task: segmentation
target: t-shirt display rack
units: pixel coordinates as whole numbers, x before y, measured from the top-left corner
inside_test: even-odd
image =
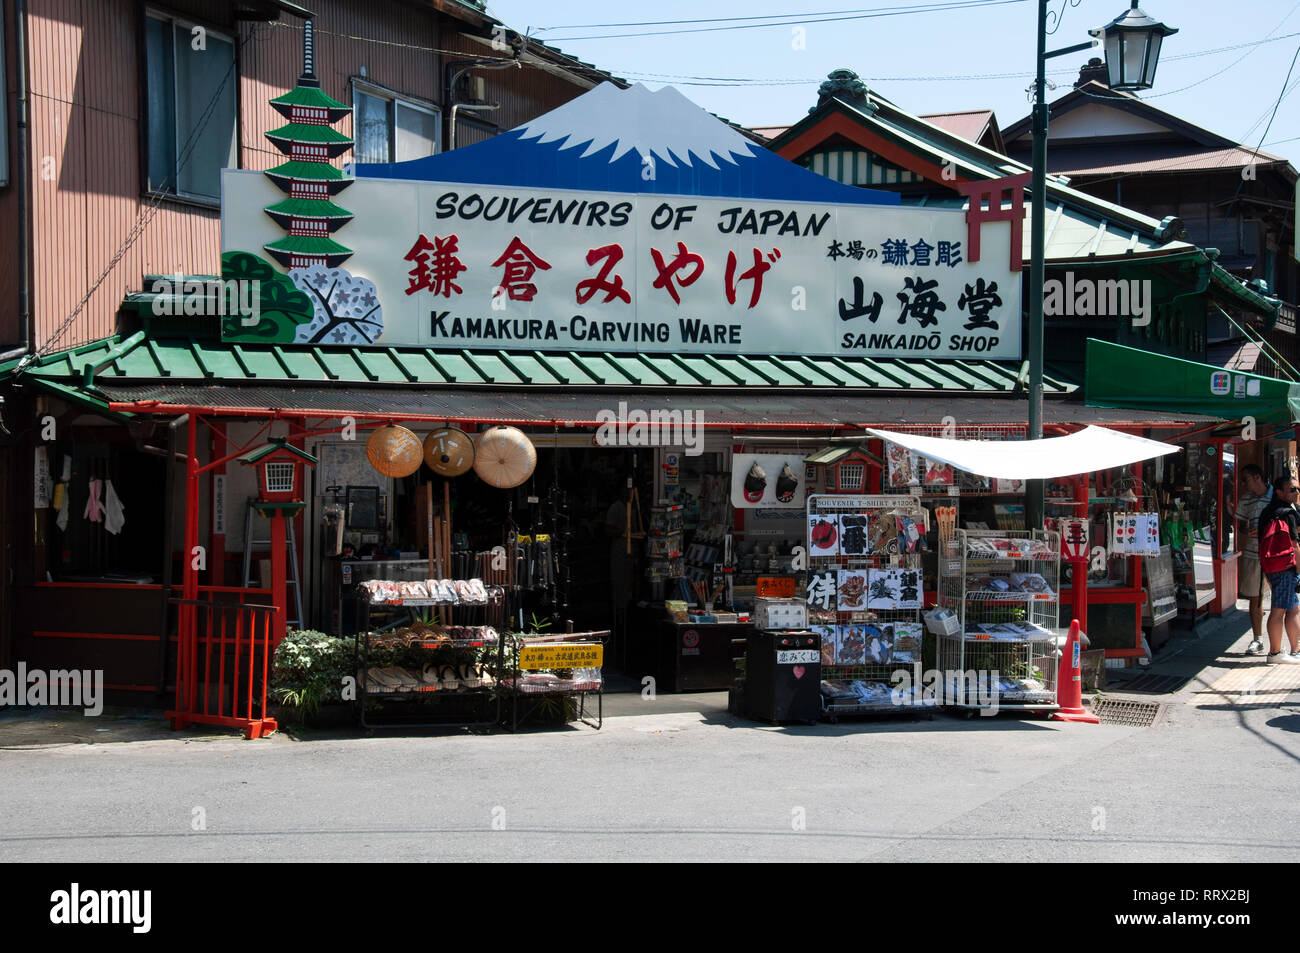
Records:
[[[1060,632],[1058,615],[1061,542],[1056,531],[957,530],[940,545],[940,606],[955,613],[954,631],[938,634],[937,668],[951,681],[944,685],[944,703],[962,709],[1051,710],[1058,708],[1056,688]],[[975,672],[975,685],[966,677],[953,680],[953,674]]]
[[[810,630],[821,635],[822,715],[833,723],[843,716],[924,712],[924,704],[910,686],[923,655],[921,560],[926,530],[926,510],[912,495],[863,495],[819,494],[807,498],[808,568],[805,584]],[[908,680],[900,685],[892,681],[899,670],[908,672]]]

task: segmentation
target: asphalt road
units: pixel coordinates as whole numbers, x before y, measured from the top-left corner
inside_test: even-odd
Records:
[[[1168,701],[1165,716],[1152,728],[1057,723],[1013,717],[852,722],[812,727],[766,727],[727,715],[724,696],[609,696],[603,731],[582,727],[492,735],[275,736],[251,743],[225,735],[174,735],[150,721],[8,719],[0,724],[4,809],[0,814],[0,861],[449,861],[499,860],[1176,861],[1300,861],[1300,707],[1287,698],[1262,705],[1188,694],[1209,681],[1211,670]],[[1245,623],[1239,612],[1213,639],[1190,643],[1182,664],[1199,672],[1235,640]]]

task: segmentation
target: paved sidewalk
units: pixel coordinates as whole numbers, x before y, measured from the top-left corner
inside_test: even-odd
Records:
[[[1195,631],[1181,630],[1156,654],[1149,666],[1107,671],[1103,696],[1138,699],[1167,704],[1185,704],[1204,709],[1230,710],[1251,707],[1273,707],[1300,702],[1300,666],[1268,666],[1263,655],[1253,656],[1245,653],[1252,639],[1246,603],[1243,599],[1237,606],[1237,611],[1201,623]],[[1183,683],[1167,692],[1126,692],[1125,686],[1146,675],[1161,675],[1184,679]]]

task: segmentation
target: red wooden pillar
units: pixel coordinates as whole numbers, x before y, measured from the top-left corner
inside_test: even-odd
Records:
[[[211,506],[208,515],[209,536],[210,542],[209,565],[210,570],[209,583],[216,586],[226,586],[226,574],[225,567],[226,529],[231,518],[228,505],[228,496],[225,492],[226,463],[222,463],[212,469],[209,481]],[[224,428],[213,426],[209,460],[219,460],[226,456],[228,446]],[[218,504],[218,485],[222,488],[220,505],[223,514],[224,526],[218,527],[214,521]]]
[[[199,494],[199,467],[196,456],[198,417],[192,413],[187,422],[187,452],[185,490],[185,516],[182,553],[182,599],[189,603],[197,599],[198,581],[194,561],[194,551],[198,544]],[[183,604],[178,607],[177,673],[176,700],[178,718],[173,718],[172,726],[179,729],[189,723],[183,715],[197,710],[197,609],[193,604]]]

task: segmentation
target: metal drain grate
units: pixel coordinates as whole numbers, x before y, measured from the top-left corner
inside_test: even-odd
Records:
[[[1093,713],[1097,715],[1101,723],[1137,727],[1153,727],[1162,714],[1165,706],[1159,703],[1137,700],[1108,697],[1098,697],[1093,704]]]

